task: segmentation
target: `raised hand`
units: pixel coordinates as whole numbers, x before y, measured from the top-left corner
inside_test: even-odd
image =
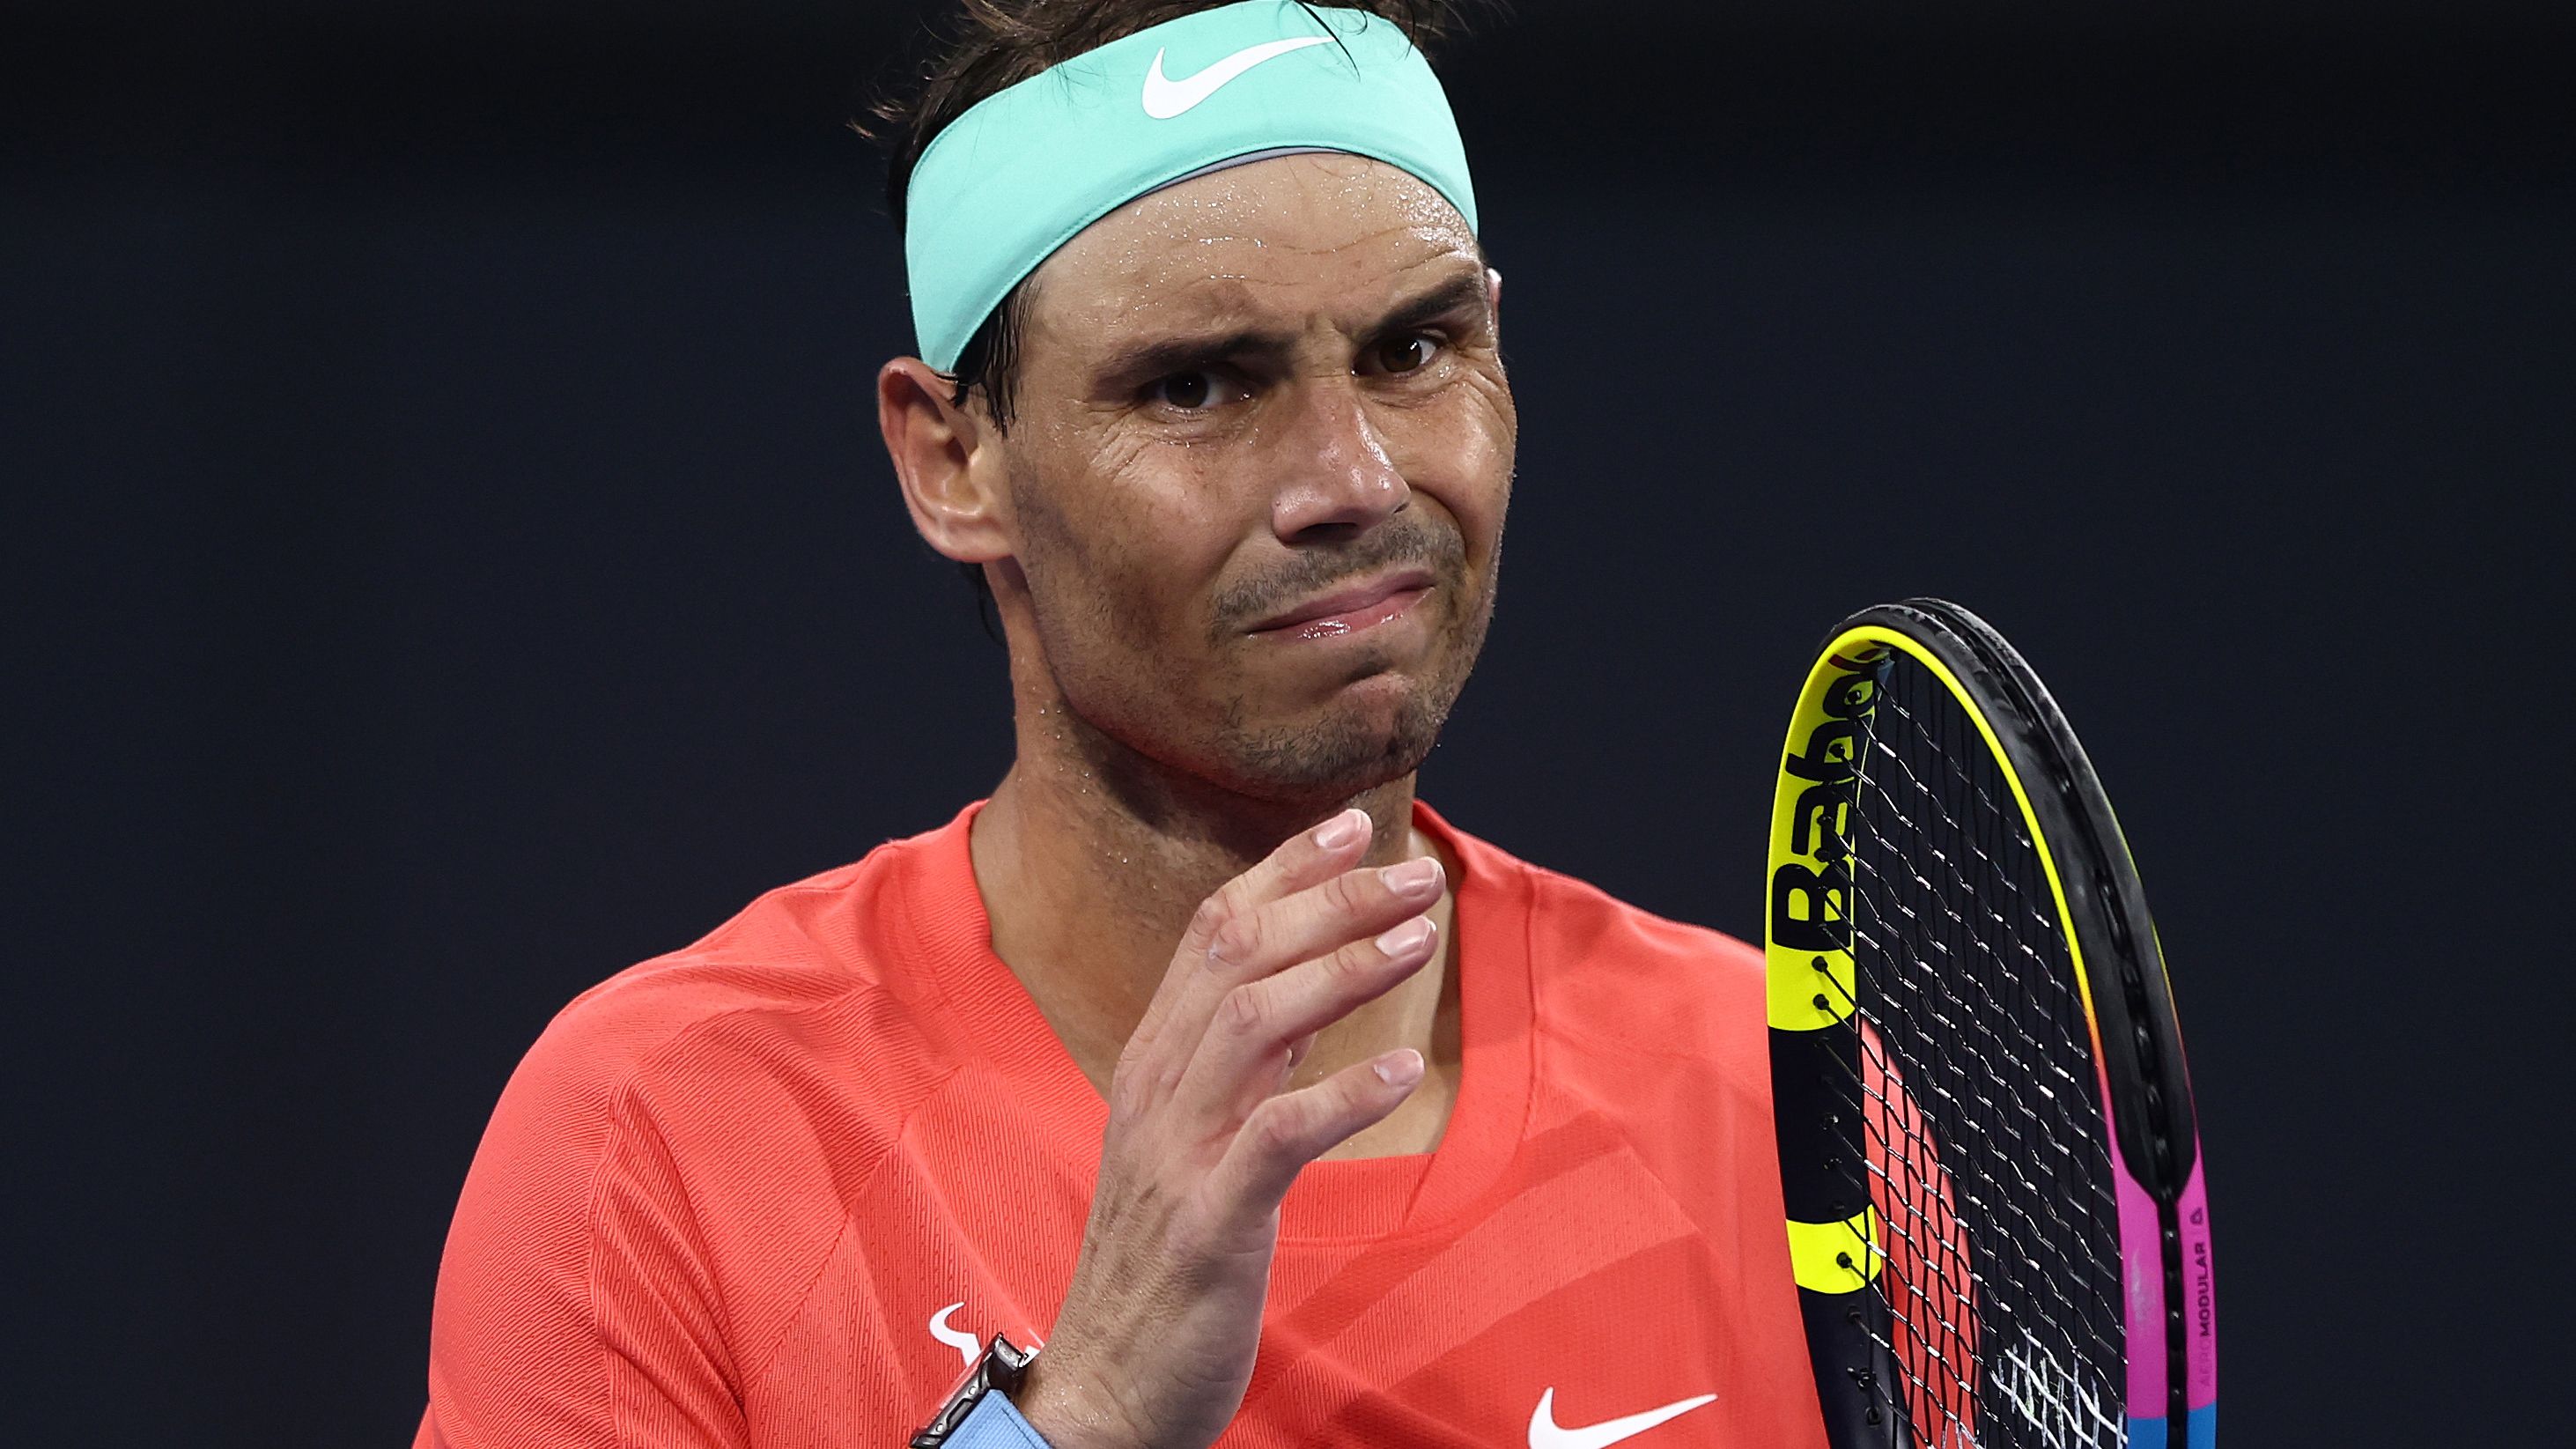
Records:
[[[1419,970],[1437,950],[1431,910],[1444,888],[1438,861],[1425,856],[1380,869],[1355,869],[1372,833],[1367,813],[1354,808],[1291,840],[1201,904],[1113,1074],[1101,1168],[1077,1266],[1061,1311],[1016,1401],[1025,1419],[1057,1449],[1200,1449],[1214,1440],[1238,1409],[1253,1366],[1283,1196],[1304,1165],[1394,1111],[1423,1076],[1424,1062],[1411,1048],[1388,1052],[1293,1092],[1282,1088],[1315,1033]]]

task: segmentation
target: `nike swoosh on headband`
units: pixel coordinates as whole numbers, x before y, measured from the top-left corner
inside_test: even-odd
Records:
[[[1141,98],[1145,113],[1157,120],[1168,120],[1187,112],[1243,73],[1277,56],[1313,45],[1331,43],[1331,36],[1309,36],[1274,40],[1238,51],[1177,82],[1165,76],[1162,68],[1165,51],[1158,49],[1145,78]]]
[[[1401,27],[1374,13],[1336,3],[1305,9],[1276,0],[1235,0],[1151,26],[1073,57],[976,102],[925,146],[905,187],[905,254],[916,340],[925,363],[951,370],[971,337],[1009,291],[1073,236],[1130,200],[1215,164],[1289,148],[1343,152],[1398,168],[1438,191],[1472,231],[1478,224],[1472,182],[1452,110],[1428,62]],[[1306,44],[1332,44],[1335,50],[1290,54]]]

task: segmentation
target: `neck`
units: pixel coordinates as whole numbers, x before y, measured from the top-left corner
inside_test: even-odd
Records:
[[[1016,761],[973,824],[969,847],[991,926],[993,949],[1021,981],[1080,1069],[1105,1095],[1119,1054],[1168,970],[1182,930],[1203,900],[1296,834],[1353,805],[1367,810],[1375,828],[1365,865],[1387,865],[1422,854],[1440,854],[1454,882],[1457,863],[1411,826],[1415,778],[1410,774],[1340,799],[1287,803],[1244,796],[1176,772],[1105,737],[1067,709],[1051,688],[1037,689],[1014,668]],[[1455,1089],[1458,1049],[1450,897],[1430,912],[1441,931],[1442,957],[1393,990],[1319,1033],[1288,1085],[1302,1086],[1397,1046],[1420,1050],[1430,1071],[1404,1108],[1330,1155],[1357,1156],[1427,1150],[1436,1143]]]

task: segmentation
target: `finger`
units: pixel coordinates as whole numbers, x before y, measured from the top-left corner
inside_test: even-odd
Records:
[[[1157,1037],[1151,1049],[1156,1096],[1178,1087],[1236,987],[1372,938],[1437,902],[1443,885],[1438,861],[1424,857],[1380,869],[1350,869],[1231,920],[1215,934],[1201,963],[1175,991],[1163,1014],[1154,1020]],[[1224,1087],[1197,1093],[1201,1107],[1234,1099],[1231,1076]],[[1245,1107],[1229,1109],[1225,1121],[1207,1124],[1214,1130],[1231,1131]],[[1278,1088],[1275,1074],[1259,1086],[1263,1095]],[[1291,1032],[1277,1039],[1280,1044],[1302,1032]]]
[[[1439,900],[1445,879],[1438,859],[1424,855],[1381,868],[1346,870],[1229,921],[1210,939],[1208,953],[1235,968],[1236,981],[1256,979],[1373,936],[1429,908]]]
[[[1366,852],[1374,825],[1366,811],[1353,807],[1290,839],[1209,897],[1199,906],[1121,1059],[1122,1070],[1128,1060],[1150,1055],[1176,1005],[1185,997],[1211,997],[1225,989],[1222,983],[1207,981],[1213,967],[1221,974],[1224,963],[1210,961],[1208,942],[1232,919],[1347,869]],[[1196,1029],[1167,1068],[1176,1073],[1196,1044]]]
[[[1220,888],[1193,918],[1180,943],[1180,950],[1205,952],[1218,932],[1229,922],[1345,870],[1364,854],[1375,830],[1368,812],[1355,806],[1283,842],[1271,854]]]
[[[1421,969],[1436,954],[1438,932],[1427,916],[1415,916],[1370,940],[1361,941],[1280,972],[1240,984],[1226,994],[1198,1050],[1179,1083],[1174,1100],[1186,1110],[1206,1114],[1220,1123],[1247,1120],[1262,1100],[1276,1093],[1293,1058],[1293,1043],[1317,1032]]]
[[[1257,1222],[1276,1210],[1299,1170],[1331,1148],[1392,1113],[1420,1081],[1425,1067],[1421,1054],[1407,1047],[1349,1067],[1307,1088],[1271,1097],[1246,1121],[1208,1181],[1217,1209],[1237,1227]]]

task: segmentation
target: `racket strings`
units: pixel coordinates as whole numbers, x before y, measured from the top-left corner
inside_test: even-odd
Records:
[[[1886,1266],[1872,1282],[1889,1320],[1880,1345],[1904,1381],[1889,1404],[1925,1446],[2098,1446],[2123,1442],[2119,1388],[2124,1370],[2116,1215],[2087,1022],[2063,928],[2020,809],[1980,732],[1937,679],[1901,657],[1892,666],[1855,755],[1856,791],[1849,817],[1856,1074],[1848,1086],[1860,1123]]]

